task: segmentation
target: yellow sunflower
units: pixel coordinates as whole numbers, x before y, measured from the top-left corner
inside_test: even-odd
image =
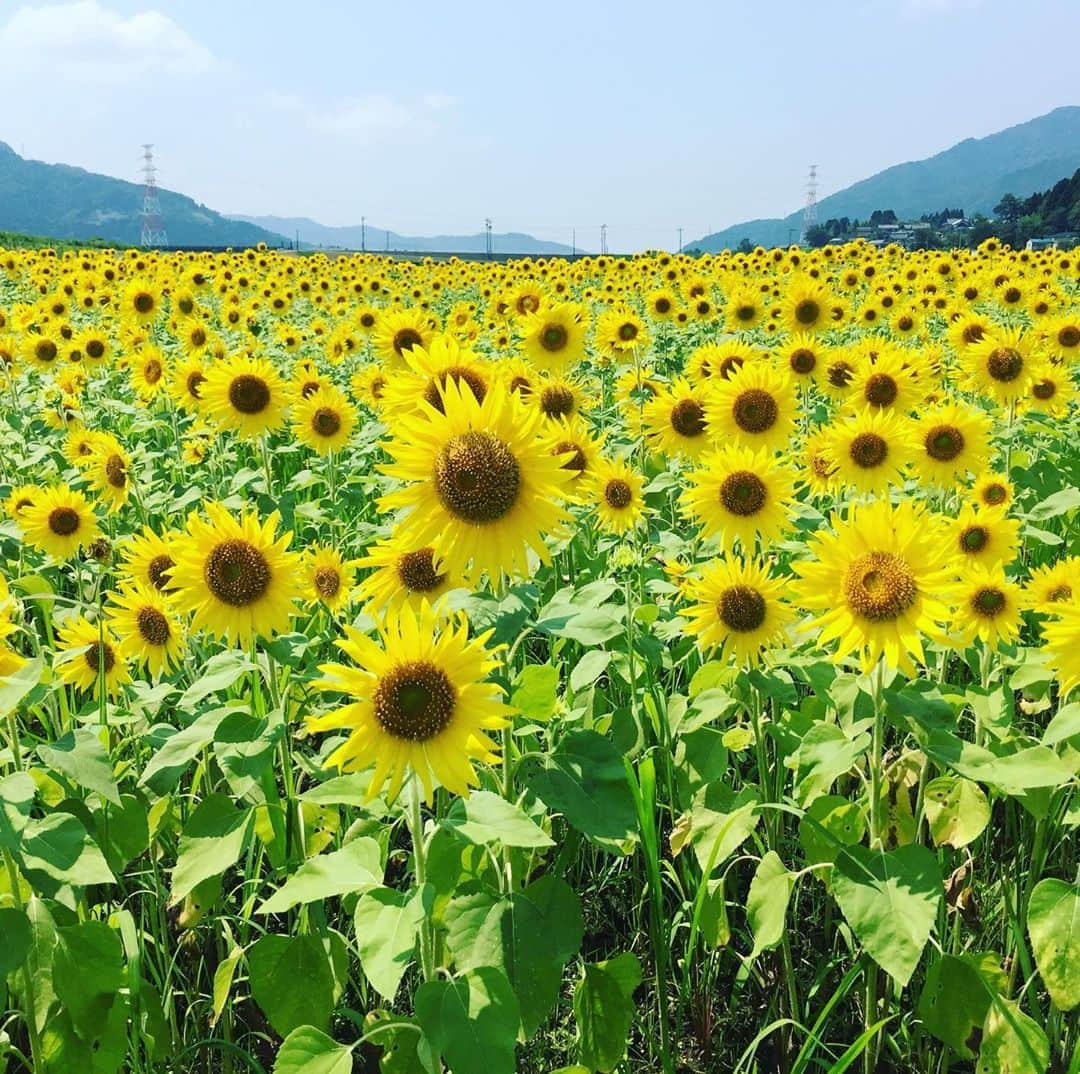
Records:
[[[107,504],[110,512],[118,511],[128,500],[131,489],[132,470],[130,457],[112,434],[102,434],[91,457],[84,466],[84,475],[90,485]]]
[[[710,405],[704,388],[694,388],[686,379],[679,377],[639,405],[644,436],[651,450],[660,451],[670,456],[683,455],[692,459],[698,457],[710,447],[709,435]]]
[[[521,318],[515,327],[522,337],[522,347],[527,358],[535,368],[543,371],[561,373],[579,363],[584,357],[588,327],[587,320],[581,307],[567,302],[544,307]]]
[[[86,546],[99,535],[98,519],[84,495],[63,485],[57,485],[40,491],[33,503],[23,509],[20,520],[26,541],[33,546],[58,559],[68,559],[75,555],[79,548]]]
[[[1055,609],[1055,618],[1043,626],[1044,645],[1049,657],[1049,662],[1059,682],[1060,698],[1063,703],[1072,689],[1080,683],[1080,604],[1063,604]]]
[[[912,368],[905,363],[902,353],[895,348],[881,349],[872,360],[864,360],[858,366],[844,402],[852,409],[891,410],[904,416],[915,407],[922,395],[916,383]]]
[[[596,345],[602,353],[618,357],[631,354],[636,350],[643,350],[648,344],[649,340],[647,328],[642,318],[626,307],[607,310],[598,318],[595,333]]]
[[[287,551],[292,533],[274,539],[280,518],[276,510],[261,524],[255,512],[244,513],[238,521],[220,503],[207,503],[205,507],[206,519],[193,512],[188,520],[186,535],[175,545],[175,564],[169,571],[169,583],[176,588],[175,601],[179,609],[193,614],[192,630],[204,629],[231,645],[234,639],[247,648],[258,634],[265,638],[287,631],[300,586],[300,555]]]
[[[119,637],[119,651],[121,655],[134,661],[137,666],[147,668],[154,679],[170,672],[181,661],[184,648],[184,635],[182,626],[169,600],[158,590],[144,583],[128,583],[109,595],[111,603],[107,622]]]
[[[416,308],[382,313],[371,336],[377,355],[389,366],[403,366],[405,354],[415,347],[426,347],[434,333],[430,315],[425,311]]]
[[[201,409],[207,366],[201,357],[193,356],[187,358],[172,369],[169,376],[168,391],[175,404],[186,412],[195,413]]]
[[[392,425],[396,418],[420,412],[424,403],[441,411],[443,407],[442,392],[448,382],[467,386],[478,402],[482,402],[494,379],[495,367],[483,362],[475,352],[459,343],[453,336],[441,333],[432,337],[426,347],[415,346],[404,354],[406,368],[397,370],[389,379],[382,396],[383,409],[389,415],[388,423]]]
[[[956,556],[962,569],[971,564],[993,565],[998,562],[1009,564],[1015,559],[1020,543],[1020,524],[1018,520],[1008,518],[1002,508],[973,507],[969,505],[963,507],[955,518],[948,519],[946,525],[952,554]]]
[[[978,638],[993,650],[1003,643],[1007,645],[1018,638],[1021,624],[1022,593],[1019,585],[1007,578],[1000,563],[991,568],[976,563],[964,571],[959,581],[949,588],[948,597],[955,610],[955,615],[952,621],[956,629],[953,643],[962,649]]]
[[[623,534],[635,528],[644,516],[645,508],[642,493],[644,479],[624,461],[601,458],[597,462],[589,478],[588,500],[594,504],[599,525],[602,529],[615,534]]]
[[[182,531],[171,530],[159,535],[146,525],[140,534],[132,534],[122,546],[123,570],[132,583],[150,587],[166,596],[175,592],[175,586],[171,583],[169,571],[176,565],[173,557],[177,543],[182,537]]]
[[[358,597],[365,602],[365,609],[368,614],[376,617],[389,612],[399,612],[405,605],[418,612],[425,601],[438,609],[441,596],[463,583],[449,571],[431,546],[413,548],[395,534],[388,540],[380,542],[369,549],[364,557],[357,561],[357,567],[373,568],[373,572],[359,586]]]
[[[127,321],[145,326],[150,324],[161,314],[163,302],[161,288],[148,280],[132,280],[122,291],[118,308],[119,315]]]
[[[830,326],[829,310],[830,302],[829,292],[818,282],[809,278],[795,280],[789,285],[781,304],[781,314],[784,323],[790,333],[815,333]]]
[[[915,441],[910,420],[890,410],[865,410],[836,422],[828,430],[828,454],[836,469],[836,483],[861,492],[882,492],[891,484],[902,485],[906,469],[915,456]]]
[[[123,685],[131,681],[129,670],[115,638],[106,624],[95,624],[81,616],[57,630],[57,649],[53,667],[62,680],[84,691],[92,691],[95,698],[99,698],[103,677],[106,693],[115,698]]]
[[[966,349],[962,357],[969,389],[1006,406],[1022,399],[1027,392],[1038,355],[1031,337],[1026,337],[1022,328],[994,327],[980,342]]]
[[[925,412],[918,417],[914,435],[918,446],[914,456],[914,465],[920,476],[929,483],[944,487],[951,487],[968,472],[979,473],[986,467],[990,454],[990,419],[985,413],[969,405],[948,401]]]
[[[800,471],[798,484],[807,488],[814,497],[825,496],[835,490],[837,483],[837,467],[830,455],[830,437],[828,428],[818,427],[809,434],[794,456]]]
[[[36,485],[24,484],[13,487],[4,504],[5,511],[10,519],[20,523],[25,510],[33,505],[41,496],[43,489]]]
[[[130,371],[132,384],[137,396],[146,401],[152,400],[162,389],[167,387],[169,382],[168,363],[162,351],[155,346],[148,344],[139,348],[131,358]]]
[[[1076,396],[1076,391],[1067,367],[1053,364],[1044,361],[1036,364],[1033,368],[1032,379],[1022,405],[1025,411],[1032,411],[1054,417],[1064,417],[1068,414]]]
[[[1070,556],[1051,564],[1043,565],[1033,570],[1025,586],[1024,606],[1040,613],[1055,614],[1061,604],[1080,603],[1080,556]]]
[[[990,471],[986,471],[978,476],[971,491],[971,497],[974,505],[1007,510],[1013,501],[1013,487],[1006,477]]]
[[[321,388],[295,406],[292,413],[292,428],[298,440],[322,455],[327,455],[331,451],[340,451],[349,440],[357,421],[357,414],[354,406],[341,390],[331,384]]]
[[[757,327],[765,318],[768,311],[764,296],[759,291],[747,286],[741,286],[729,292],[724,309],[726,329],[732,332],[749,331]]]
[[[274,367],[266,360],[241,355],[224,361],[216,362],[207,369],[201,388],[203,414],[220,428],[234,430],[243,438],[253,438],[281,427],[285,420],[286,384]]]
[[[752,362],[741,366],[725,380],[716,382],[709,399],[710,436],[719,443],[734,444],[775,452],[787,447],[796,420],[797,406],[793,382],[787,375],[766,362]]]
[[[306,602],[310,605],[322,604],[335,613],[351,602],[355,585],[355,570],[358,561],[345,561],[338,550],[330,547],[315,546],[306,550],[303,557],[303,568]]]
[[[510,724],[510,712],[489,676],[501,663],[486,647],[491,631],[470,640],[464,615],[442,621],[425,602],[418,613],[407,607],[388,615],[379,628],[379,643],[349,627],[337,645],[357,666],[331,663],[320,666],[325,677],[317,684],[324,690],[349,696],[349,703],[324,715],[307,719],[308,732],[347,731],[349,737],[329,754],[326,764],[346,772],[373,769],[367,788],[368,799],[380,793],[389,779],[389,799],[395,799],[407,774],[416,774],[430,804],[436,784],[465,797],[479,781],[474,763],[493,764],[499,761],[498,745],[491,736]]]

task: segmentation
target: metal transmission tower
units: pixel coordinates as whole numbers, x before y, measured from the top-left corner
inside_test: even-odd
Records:
[[[607,224],[602,224],[600,229],[601,243],[601,251],[602,255],[607,255],[608,251],[607,244]]]
[[[492,237],[492,220],[486,217],[484,222],[485,232],[485,244],[486,256],[490,258],[493,252]]]
[[[156,182],[156,168],[153,162],[152,143],[143,144],[144,151],[142,173],[144,178],[143,205],[141,216],[141,247],[168,246],[168,240],[160,207]]]
[[[808,240],[808,232],[816,224],[817,216],[817,191],[818,187],[817,174],[817,164],[811,164],[806,189],[806,200],[800,240],[801,245],[806,244]]]

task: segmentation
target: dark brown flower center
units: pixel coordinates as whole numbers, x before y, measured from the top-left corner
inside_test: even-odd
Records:
[[[997,483],[992,483],[984,487],[982,494],[982,498],[985,503],[990,506],[997,506],[1005,502],[1008,497],[1008,490],[1003,484]]]
[[[270,567],[263,553],[248,541],[241,539],[230,539],[216,545],[207,557],[204,567],[204,579],[211,592],[221,601],[234,607],[243,607],[253,604],[263,597],[269,588],[272,577]]]
[[[964,529],[960,535],[959,540],[960,550],[966,554],[976,554],[982,551],[989,544],[990,536],[988,529],[981,525],[973,525]]]
[[[848,362],[840,361],[829,366],[828,373],[828,379],[831,385],[837,388],[843,388],[848,386],[851,382],[854,376],[854,371]]]
[[[670,416],[670,423],[673,429],[682,436],[692,438],[699,436],[705,432],[705,415],[704,408],[697,400],[689,398],[680,401],[673,406]]]
[[[734,315],[737,320],[746,323],[753,321],[757,313],[757,306],[746,304],[737,305],[734,311]]]
[[[419,332],[412,328],[402,328],[397,331],[394,336],[392,342],[393,350],[400,356],[406,351],[418,346],[422,345],[422,338]]]
[[[661,315],[666,314],[671,311],[671,301],[666,297],[658,297],[654,304],[654,310]]]
[[[849,609],[865,619],[875,622],[884,622],[896,619],[913,604],[917,596],[917,586],[909,564],[900,556],[887,552],[870,552],[855,558],[845,572],[842,587]]]
[[[145,315],[153,311],[155,305],[155,301],[153,295],[147,292],[139,292],[134,296],[133,303],[134,307],[138,313]]]
[[[175,565],[174,560],[166,554],[160,554],[150,561],[147,568],[147,575],[154,588],[161,592],[174,592],[175,588],[170,586],[169,582],[168,573]]]
[[[427,593],[435,591],[445,582],[447,575],[436,571],[434,565],[435,561],[433,548],[425,547],[418,550],[400,555],[396,563],[396,571],[401,582],[410,592]]]
[[[56,345],[52,340],[45,339],[37,342],[34,350],[36,358],[42,362],[51,362],[57,357],[58,349]]]
[[[141,636],[147,643],[157,646],[163,646],[170,640],[171,632],[168,617],[157,608],[148,605],[140,608],[136,616],[137,627]]]
[[[321,565],[314,571],[313,580],[314,587],[321,598],[332,599],[339,593],[341,586],[341,576],[337,569],[329,565]]]
[[[796,373],[802,375],[808,375],[815,369],[817,362],[817,358],[813,351],[805,348],[797,348],[789,357],[789,366]]]
[[[884,438],[877,434],[868,432],[859,434],[853,438],[849,447],[849,455],[853,462],[862,469],[872,469],[882,464],[888,456],[888,445]]]
[[[469,431],[451,438],[441,450],[435,461],[434,478],[437,495],[445,508],[460,520],[476,524],[488,524],[499,520],[511,510],[517,500],[521,485],[521,473],[518,463],[508,445],[491,433],[483,431]]]
[[[562,469],[571,470],[579,473],[584,471],[587,467],[587,458],[580,446],[569,441],[560,441],[553,450],[553,455],[560,456],[572,453],[572,457],[562,463]]]
[[[115,656],[112,646],[106,641],[100,640],[90,645],[84,653],[85,663],[96,676],[103,670],[107,676],[115,664]]]
[[[328,407],[321,407],[312,415],[311,428],[317,435],[328,438],[334,436],[341,428],[341,418],[337,411]]]
[[[549,352],[556,353],[562,350],[568,345],[569,335],[565,327],[560,324],[550,324],[545,326],[540,334],[540,341],[543,348]]]
[[[520,376],[514,376],[509,383],[509,390],[523,398],[525,398],[532,394],[533,389],[531,383],[527,378]]]
[[[924,439],[924,446],[928,455],[936,461],[945,462],[951,462],[961,454],[965,446],[965,440],[961,431],[953,425],[938,425],[928,431]]]
[[[1062,583],[1047,593],[1047,601],[1054,603],[1065,602],[1071,600],[1074,592],[1072,586],[1067,583]]]
[[[1080,327],[1072,325],[1068,325],[1061,328],[1057,335],[1058,344],[1067,348],[1072,348],[1080,346]]]
[[[102,358],[105,352],[105,344],[100,340],[96,339],[92,339],[87,341],[85,348],[86,353],[89,358],[96,360]]]
[[[798,323],[805,326],[809,326],[815,324],[819,319],[821,315],[821,309],[820,305],[816,300],[810,299],[804,299],[795,306],[794,313],[794,317]]]
[[[766,617],[766,602],[762,595],[756,590],[748,586],[738,585],[726,589],[722,594],[717,604],[717,613],[721,621],[731,630],[741,633],[751,632],[761,627]]]
[[[547,417],[552,418],[567,416],[573,412],[575,401],[574,393],[570,388],[564,385],[552,385],[544,388],[540,396],[540,408]]]
[[[722,481],[719,491],[719,501],[728,512],[741,517],[749,517],[757,514],[763,509],[768,499],[767,487],[760,477],[751,471],[744,470],[731,473]]]
[[[396,666],[380,679],[374,691],[373,700],[375,718],[384,731],[395,738],[413,742],[425,742],[435,737],[448,727],[453,717],[456,701],[456,689],[445,672],[428,661],[414,661]]]
[[[1022,371],[1024,363],[1022,355],[1013,348],[1005,347],[1000,347],[993,350],[987,359],[986,368],[991,377],[999,382],[1008,383],[1017,379]]]
[[[72,535],[80,528],[80,517],[77,511],[68,507],[58,507],[51,512],[48,519],[48,524],[52,533],[64,537]]]
[[[753,434],[758,434],[766,431],[774,425],[779,415],[779,409],[775,398],[767,391],[755,388],[747,390],[739,394],[734,403],[732,413],[735,422],[743,431]]]
[[[477,402],[483,402],[487,392],[487,384],[483,377],[473,369],[461,366],[455,366],[443,370],[429,381],[423,396],[424,400],[440,413],[445,413],[442,394],[450,380],[460,389],[463,383],[468,386]]]
[[[630,506],[633,496],[631,487],[627,481],[619,478],[615,478],[608,481],[604,490],[604,498],[609,507],[616,510],[621,510]]]
[[[619,326],[617,333],[619,339],[623,342],[631,342],[637,338],[639,331],[637,325],[632,322],[625,322]]]
[[[105,466],[106,479],[111,487],[121,490],[127,487],[126,467],[123,458],[117,454],[113,454],[108,457]]]
[[[1047,401],[1053,398],[1057,390],[1057,385],[1052,380],[1044,379],[1037,383],[1032,388],[1032,394],[1038,399],[1042,401]]]
[[[1005,593],[997,587],[986,586],[980,588],[971,598],[971,607],[975,614],[991,619],[996,617],[1005,609],[1007,602]]]
[[[247,415],[254,415],[263,411],[270,404],[271,396],[269,387],[264,379],[258,376],[250,374],[242,374],[231,381],[229,388],[229,397],[231,405],[238,411]]]
[[[888,374],[878,373],[869,377],[865,386],[864,395],[868,403],[877,407],[887,407],[894,403],[899,393],[899,388],[894,378]]]

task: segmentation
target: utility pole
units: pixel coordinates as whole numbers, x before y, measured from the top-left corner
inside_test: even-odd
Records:
[[[600,229],[601,235],[601,251],[602,255],[607,255],[608,250],[607,247],[607,224],[602,224]]]
[[[361,232],[361,240],[362,252],[366,252],[366,217],[362,215]]]
[[[678,234],[678,252],[681,253],[683,248],[683,227],[677,228]]]
[[[299,232],[297,227],[295,233],[295,244],[294,248],[298,253],[300,248]]]
[[[572,259],[576,257],[576,228],[572,228]]]
[[[492,220],[486,217],[484,222],[485,232],[485,248],[487,257],[491,258],[493,250],[492,243]]]

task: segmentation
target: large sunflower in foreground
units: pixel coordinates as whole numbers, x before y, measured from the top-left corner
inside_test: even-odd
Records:
[[[795,424],[797,405],[793,383],[787,374],[777,369],[769,362],[758,361],[744,364],[727,378],[716,383],[709,401],[710,436],[719,443],[734,443],[775,452],[786,447]]]
[[[349,731],[347,740],[329,754],[326,763],[345,772],[374,768],[366,790],[369,800],[380,792],[389,778],[389,797],[393,800],[410,771],[418,776],[430,804],[436,783],[463,797],[479,782],[473,762],[496,763],[499,758],[496,741],[488,735],[509,725],[509,712],[496,685],[485,680],[500,663],[485,646],[491,631],[470,640],[464,615],[442,622],[426,601],[418,613],[407,607],[389,615],[379,629],[379,643],[348,626],[338,645],[355,663],[356,667],[335,663],[321,665],[324,678],[317,684],[326,690],[349,695],[353,700],[339,709],[307,720],[308,731]]]
[[[567,515],[562,499],[573,474],[561,466],[567,460],[550,452],[550,437],[539,436],[544,420],[540,410],[528,410],[495,384],[480,403],[473,394],[449,380],[442,393],[444,413],[424,403],[425,416],[401,420],[399,435],[384,445],[392,460],[382,471],[407,483],[404,487],[379,499],[379,511],[408,508],[400,533],[415,548],[430,546],[436,549],[450,571],[473,575],[486,570],[491,575],[528,573],[527,549],[531,548],[545,563],[549,558],[543,540]]]
[[[41,490],[34,501],[23,509],[19,519],[27,542],[58,559],[71,559],[79,548],[88,544],[98,536],[99,526],[97,517],[83,494],[61,485]]]
[[[220,428],[234,430],[242,437],[253,438],[278,428],[283,424],[287,390],[285,381],[267,360],[245,356],[238,356],[228,360],[216,362],[206,370],[205,379],[200,385],[203,414]]]
[[[292,533],[274,539],[280,516],[275,511],[261,524],[256,513],[250,511],[237,520],[219,503],[210,503],[205,506],[206,519],[194,513],[189,517],[186,536],[176,543],[175,564],[169,572],[169,583],[177,589],[175,600],[180,609],[193,613],[192,630],[203,629],[231,644],[235,640],[247,648],[257,634],[266,637],[288,630],[294,599],[298,596],[301,577],[299,554],[287,551]]]
[[[967,348],[961,357],[970,389],[1003,405],[1014,403],[1024,397],[1027,392],[1038,357],[1032,336],[1026,336],[1021,328],[996,327],[977,343]]]
[[[908,500],[895,507],[883,500],[853,506],[846,521],[834,514],[831,531],[815,533],[807,546],[813,558],[792,564],[800,579],[795,588],[799,605],[818,614],[814,621],[821,644],[838,641],[836,659],[857,655],[865,672],[870,670],[883,654],[888,664],[913,676],[913,660],[924,662],[923,636],[940,636],[940,625],[950,620],[944,595],[953,580],[949,552],[940,529],[924,511]]]
[[[1059,682],[1061,700],[1065,700],[1070,691],[1080,683],[1080,604],[1064,604],[1055,610],[1056,619],[1049,622],[1043,627],[1044,643],[1049,656],[1049,662]]]

